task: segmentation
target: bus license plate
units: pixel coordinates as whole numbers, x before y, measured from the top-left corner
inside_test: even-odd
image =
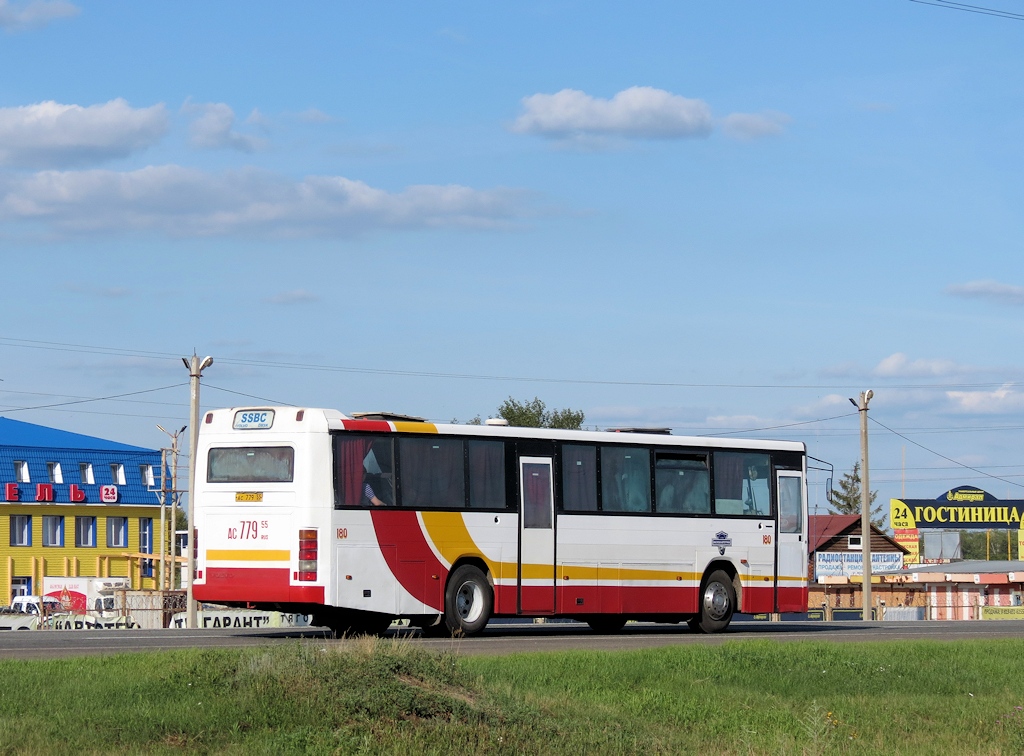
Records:
[[[235,502],[263,502],[263,492],[236,492],[235,497]]]

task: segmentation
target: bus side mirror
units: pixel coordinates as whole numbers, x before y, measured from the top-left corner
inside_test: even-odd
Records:
[[[826,479],[825,488],[826,486],[826,498],[829,504],[833,504],[832,492],[832,477]]]

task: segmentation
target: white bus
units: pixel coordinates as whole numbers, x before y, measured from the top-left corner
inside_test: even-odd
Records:
[[[314,623],[341,632],[383,632],[395,618],[407,618],[426,633],[478,634],[493,617],[575,618],[602,632],[616,632],[629,619],[689,624],[697,632],[719,632],[728,626],[734,614],[807,611],[806,453],[803,443],[672,436],[656,432],[597,432],[466,425],[442,425],[386,414],[349,417],[333,410],[253,407],[214,410],[204,414],[196,463],[194,597],[203,602],[313,615]]]

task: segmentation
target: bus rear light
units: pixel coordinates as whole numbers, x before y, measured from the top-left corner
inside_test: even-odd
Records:
[[[299,534],[299,550],[298,577],[299,581],[317,581],[318,542],[318,534],[316,529],[300,529]]]

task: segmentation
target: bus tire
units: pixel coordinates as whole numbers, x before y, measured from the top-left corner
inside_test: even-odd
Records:
[[[445,595],[445,612],[444,621],[451,634],[470,636],[480,633],[490,620],[493,609],[493,590],[485,574],[474,565],[464,564],[454,571],[449,579]]]
[[[727,573],[721,570],[715,570],[702,583],[699,598],[699,615],[688,623],[694,630],[704,633],[715,633],[724,631],[730,623],[736,608],[736,595],[734,586]]]
[[[613,634],[618,632],[625,626],[627,619],[621,615],[599,615],[597,616],[589,617],[586,622],[594,632],[602,634]]]

